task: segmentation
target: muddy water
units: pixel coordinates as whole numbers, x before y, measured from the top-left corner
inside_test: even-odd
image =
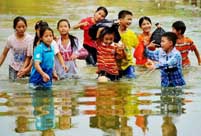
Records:
[[[79,68],[81,75],[81,79],[75,80],[71,79],[55,82],[53,87],[53,91],[45,92],[35,92],[27,88],[27,78],[14,82],[8,81],[8,67],[9,55],[0,69],[0,122],[0,129],[1,127],[0,135],[18,136],[19,135],[34,136],[55,134],[57,136],[78,136],[82,135],[89,136],[159,136],[173,136],[176,132],[178,136],[190,136],[188,135],[198,136],[201,132],[200,126],[201,126],[200,114],[201,96],[201,80],[200,75],[201,69],[197,64],[197,60],[192,52],[190,56],[192,63],[192,67],[184,70],[184,76],[188,86],[183,90],[184,94],[177,96],[165,96],[161,95],[160,82],[160,75],[158,71],[150,72],[145,69],[136,67],[137,80],[129,81],[124,79],[119,82],[112,83],[98,84],[95,80],[97,76],[95,72],[97,68],[86,66],[84,61],[78,61]],[[52,1],[40,0],[36,1],[32,0],[23,0],[19,1],[5,0],[0,0],[0,51],[2,52],[7,37],[13,33],[12,24],[13,18],[19,15],[25,16],[28,22],[28,32],[34,36],[34,23],[38,20],[42,19],[48,22],[58,36],[56,25],[57,21],[62,18],[68,18],[73,26],[81,19],[88,16],[92,16],[94,11],[98,5],[103,5],[107,7],[109,11],[108,18],[116,19],[119,11],[123,9],[131,10],[134,14],[133,23],[131,27],[136,33],[140,33],[138,26],[138,20],[140,16],[146,15],[151,17],[153,23],[160,22],[167,31],[171,29],[171,23],[177,20],[182,20],[186,23],[187,27],[186,35],[192,38],[201,52],[200,37],[201,30],[200,21],[200,10],[189,5],[184,4],[180,1],[138,1],[127,1],[114,0],[106,1],[96,0],[90,1],[82,0],[68,0]],[[82,31],[78,30],[70,32],[78,37],[82,42]]]

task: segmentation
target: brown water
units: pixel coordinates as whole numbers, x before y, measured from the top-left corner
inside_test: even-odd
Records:
[[[16,136],[20,135],[27,136],[38,136],[42,135],[51,136],[52,133],[58,136],[159,136],[174,136],[174,132],[179,136],[199,136],[201,132],[201,108],[199,108],[201,104],[201,79],[200,77],[201,67],[197,65],[197,60],[192,52],[190,56],[192,63],[192,67],[184,70],[184,75],[187,85],[183,95],[165,97],[161,95],[160,84],[160,76],[159,71],[151,72],[141,68],[136,68],[137,79],[129,81],[124,79],[119,82],[101,84],[96,82],[97,75],[95,74],[96,68],[92,67],[86,66],[84,61],[79,61],[78,63],[82,78],[77,80],[72,79],[55,82],[53,87],[53,91],[45,92],[41,91],[37,92],[28,89],[27,84],[28,79],[22,79],[16,82],[8,82],[8,66],[9,56],[0,69],[0,130],[0,136]],[[134,19],[131,27],[135,32],[139,33],[138,20],[140,16],[146,15],[151,17],[153,23],[160,22],[167,31],[171,29],[171,23],[177,20],[182,20],[186,23],[187,27],[186,35],[192,38],[197,45],[200,52],[200,35],[201,31],[200,20],[200,9],[184,4],[180,1],[165,1],[159,2],[152,0],[126,0],[122,1],[118,0],[95,0],[91,1],[81,0],[60,0],[56,1],[38,0],[22,0],[18,1],[12,0],[0,0],[0,51],[2,52],[7,37],[13,33],[12,24],[12,20],[19,15],[25,16],[28,22],[28,32],[34,35],[34,23],[38,20],[42,19],[48,22],[57,35],[56,24],[59,19],[64,18],[70,19],[71,25],[75,24],[81,19],[88,16],[92,16],[94,11],[98,5],[103,5],[107,7],[109,11],[108,18],[116,18],[119,11],[123,9],[131,10],[134,14]],[[82,31],[77,30],[71,32],[82,40]]]

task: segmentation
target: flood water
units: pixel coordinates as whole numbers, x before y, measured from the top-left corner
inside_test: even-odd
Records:
[[[160,75],[159,71],[150,72],[145,69],[137,67],[136,69],[137,79],[131,81],[124,79],[118,82],[97,83],[96,78],[96,67],[86,66],[84,61],[78,61],[81,78],[76,80],[71,79],[54,82],[53,91],[34,91],[27,88],[28,78],[22,79],[12,83],[8,79],[8,67],[9,55],[0,69],[0,136],[50,136],[54,135],[59,136],[176,136],[200,136],[201,132],[201,107],[201,76],[200,78],[201,69],[193,52],[189,54],[192,63],[190,68],[184,69],[184,75],[187,85],[183,90],[183,94],[176,96],[169,95],[165,96],[161,95],[160,80]],[[171,30],[171,24],[177,20],[182,20],[186,23],[187,29],[185,34],[193,39],[201,53],[201,46],[200,42],[201,32],[201,24],[200,26],[201,14],[200,9],[187,4],[181,1],[165,0],[161,1],[157,0],[93,0],[89,1],[85,0],[59,0],[55,1],[39,0],[0,0],[0,53],[4,49],[6,38],[13,33],[12,24],[14,18],[19,15],[24,16],[28,22],[28,32],[34,36],[34,25],[36,21],[42,19],[48,22],[58,36],[56,24],[59,19],[66,18],[70,20],[71,25],[75,24],[83,18],[88,16],[92,16],[96,8],[101,5],[106,6],[109,12],[108,18],[112,19],[116,19],[119,11],[125,9],[132,11],[134,15],[133,22],[131,29],[137,33],[142,32],[138,27],[138,18],[145,15],[151,17],[153,24],[160,22],[166,31]],[[77,36],[82,41],[82,30],[74,30],[70,33]]]

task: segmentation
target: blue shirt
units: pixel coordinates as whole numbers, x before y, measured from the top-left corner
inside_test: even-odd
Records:
[[[30,83],[37,87],[41,87],[50,88],[52,85],[52,77],[54,62],[54,49],[52,44],[50,47],[48,47],[42,42],[34,49],[33,60],[34,62],[38,61],[40,62],[40,66],[43,71],[47,74],[49,75],[50,79],[48,82],[44,82],[42,77],[38,72],[34,66],[33,64],[31,74],[29,81],[29,83]]]
[[[150,51],[150,50],[146,48],[145,52],[147,57],[151,59],[152,60],[159,62],[155,64],[156,68],[159,68],[161,73],[161,86],[164,87],[172,87],[181,86],[185,85],[185,83],[182,72],[182,58],[180,52],[175,48],[170,52],[168,54],[160,48],[160,49],[154,51]]]

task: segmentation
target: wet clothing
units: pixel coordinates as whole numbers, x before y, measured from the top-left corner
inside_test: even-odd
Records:
[[[182,60],[180,52],[175,48],[170,52],[168,54],[160,48],[154,51],[150,51],[150,50],[146,48],[145,52],[148,57],[149,58],[153,60],[158,62],[159,63],[155,64],[156,68],[159,68],[161,73],[161,86],[164,87],[172,87],[181,86],[185,85],[185,83],[182,72]]]
[[[19,71],[22,67],[26,58],[27,55],[28,57],[28,50],[29,46],[32,46],[33,44],[33,37],[27,33],[25,33],[24,39],[20,40],[16,37],[16,34],[11,34],[13,35],[9,36],[6,42],[6,48],[10,49],[9,51],[10,55],[10,59],[9,66],[13,68],[15,71]]]
[[[189,51],[194,51],[196,47],[192,40],[191,39],[187,37],[183,37],[182,39],[178,39],[176,45],[175,44],[176,49],[180,51],[182,58],[182,66],[188,66],[190,65],[190,61],[188,55]]]
[[[33,59],[34,62],[38,61],[40,62],[40,66],[43,71],[50,76],[50,80],[46,82],[44,82],[41,74],[39,73],[38,72],[34,66],[34,65],[32,66],[31,75],[29,81],[33,86],[38,87],[51,88],[52,86],[52,78],[54,63],[54,48],[52,44],[50,47],[47,47],[42,41],[39,45],[38,44],[34,50],[34,54]]]
[[[106,77],[110,76],[109,77],[113,75],[116,76],[120,75],[119,74],[118,69],[119,71],[119,69],[116,62],[115,54],[117,46],[113,43],[110,45],[106,45],[103,43],[98,43],[97,52],[98,50],[97,59],[97,65],[98,69],[97,73],[101,75],[101,77],[104,73],[105,71],[105,75]]]
[[[88,54],[87,50],[83,48],[83,46],[79,43],[78,39],[74,39],[74,41],[76,45],[76,47],[71,48],[71,44],[70,39],[67,46],[66,44],[66,47],[62,45],[61,37],[60,37],[57,42],[57,45],[64,61],[64,62],[68,69],[68,72],[65,71],[61,65],[58,59],[56,57],[55,60],[55,68],[57,73],[59,77],[59,78],[63,79],[61,78],[66,78],[76,76],[78,75],[78,70],[77,65],[75,60],[70,60],[71,55],[74,54],[79,57],[77,58],[80,59],[85,59]]]
[[[81,23],[86,22],[89,24],[85,26],[81,26],[80,29],[82,29],[84,32],[84,37],[83,46],[88,52],[88,56],[86,58],[86,62],[87,64],[91,64],[95,66],[97,61],[97,57],[95,56],[97,56],[96,45],[94,40],[92,40],[92,39],[89,35],[89,29],[93,24],[94,26],[95,22],[93,22],[92,17],[88,17],[83,19],[79,22]]]

